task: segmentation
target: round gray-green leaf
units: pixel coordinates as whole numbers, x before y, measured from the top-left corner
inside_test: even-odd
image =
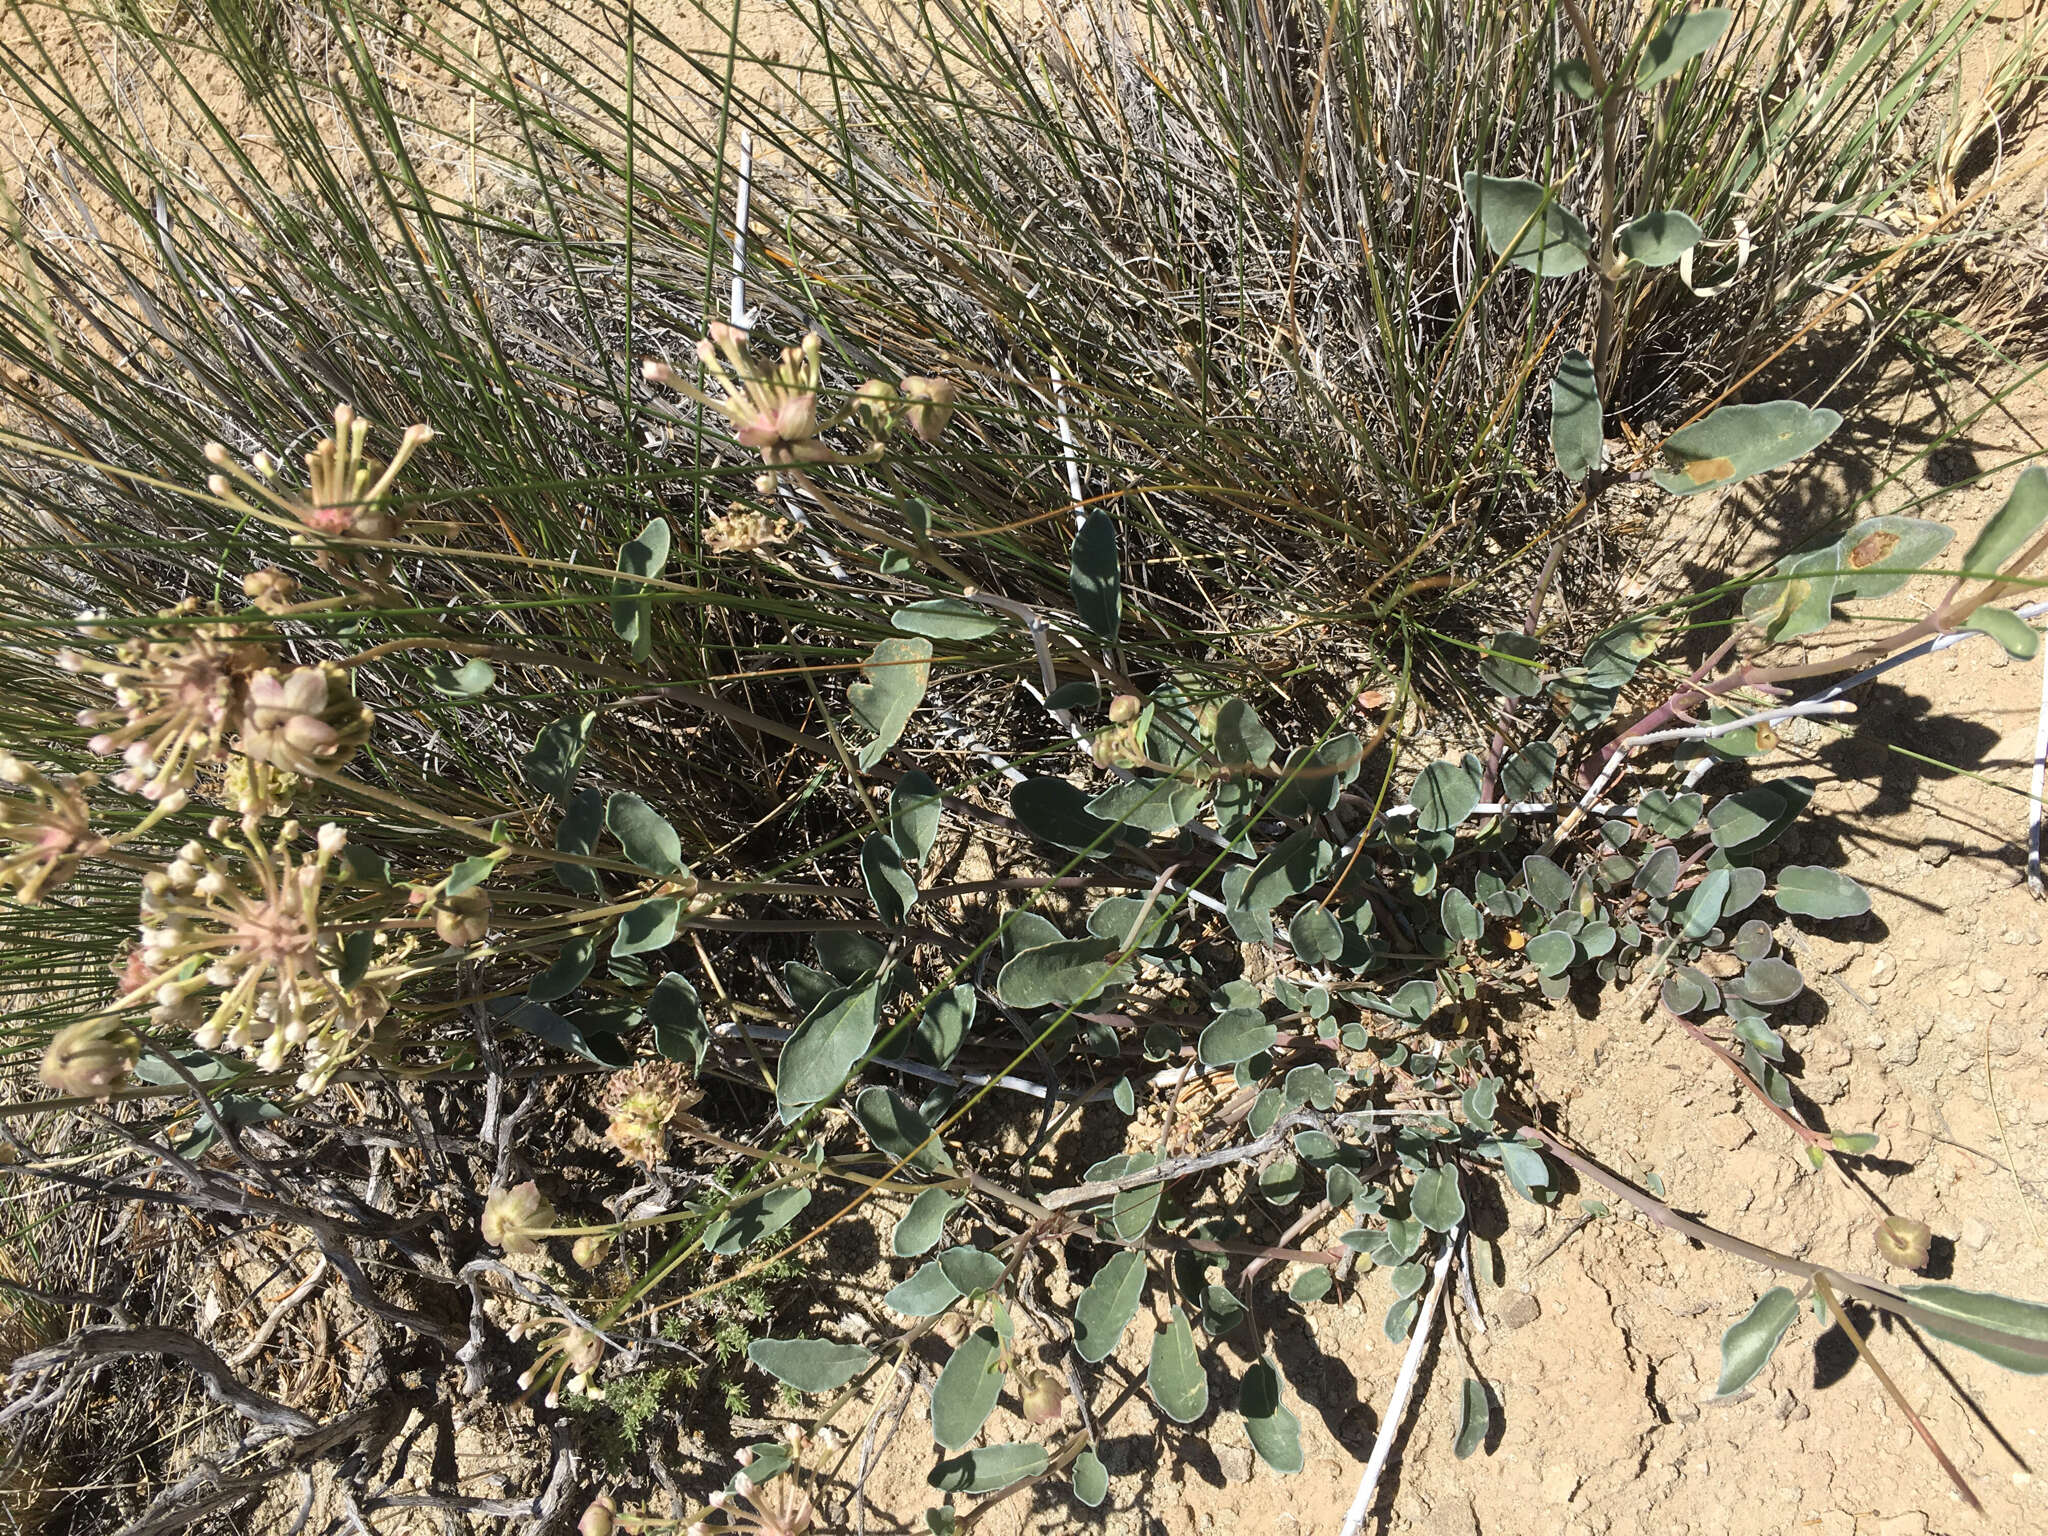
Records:
[[[1771,1006],[1793,1000],[1804,990],[1805,984],[1800,972],[1784,960],[1768,957],[1749,964],[1738,982],[1731,984],[1731,988],[1752,1003],[1762,1006]]]
[[[984,1326],[969,1334],[946,1362],[933,1389],[931,1403],[933,1433],[938,1444],[948,1450],[959,1451],[972,1441],[998,1401],[1005,1376],[998,1366],[1003,1346],[993,1330]]]
[[[1697,824],[1704,808],[1704,798],[1696,793],[1683,793],[1673,798],[1658,790],[1648,790],[1639,798],[1637,809],[1640,823],[1664,838],[1678,839],[1690,833]]]
[[[984,1446],[940,1462],[928,1479],[930,1485],[948,1493],[992,1493],[1044,1472],[1050,1462],[1043,1444],[1028,1442]]]
[[[999,1256],[965,1245],[948,1249],[938,1256],[937,1261],[948,1279],[964,1295],[993,1291],[1005,1272],[1005,1264]]]
[[[900,925],[920,897],[917,885],[904,866],[904,856],[891,837],[877,833],[863,839],[860,858],[863,881],[881,922],[890,928]]]
[[[1295,914],[1289,925],[1289,941],[1298,958],[1308,965],[1325,965],[1336,959],[1342,952],[1344,945],[1343,933],[1335,916],[1320,905],[1304,905]]]
[[[786,1124],[793,1124],[804,1110],[838,1090],[870,1047],[879,1024],[879,984],[872,982],[858,990],[836,990],[803,1022],[784,1045],[776,1087],[780,1115]]]
[[[1539,662],[1540,648],[1534,637],[1511,631],[1493,633],[1481,658],[1478,669],[1481,680],[1493,690],[1509,697],[1532,698],[1539,690],[1542,672]]]
[[[1912,1320],[1931,1334],[1985,1357],[2009,1370],[2034,1375],[2048,1373],[2048,1306],[1992,1293],[1972,1291],[1945,1285],[1902,1286],[1901,1291],[1918,1305]],[[1946,1324],[1950,1322],[1974,1329],[1985,1329],[2004,1336],[2008,1342],[1995,1342]]]
[[[1132,1249],[1113,1254],[1103,1265],[1078,1300],[1075,1310],[1075,1344],[1077,1353],[1088,1363],[1097,1363],[1113,1352],[1139,1306],[1147,1274],[1144,1255]]]
[[[1546,797],[1554,780],[1559,760],[1556,748],[1547,742],[1533,742],[1518,751],[1501,767],[1501,796],[1510,803],[1540,801]]]
[[[1585,224],[1575,213],[1558,203],[1543,184],[1520,178],[1494,178],[1468,172],[1463,181],[1465,200],[1479,218],[1490,247],[1514,265],[1544,277],[1569,275],[1588,266],[1592,243]]]
[[[928,1252],[941,1239],[946,1218],[963,1203],[963,1199],[942,1189],[928,1189],[916,1196],[895,1228],[892,1238],[892,1252],[899,1257],[912,1257]]]
[[[1963,567],[1967,574],[1986,580],[1997,574],[2044,522],[2048,522],[2048,469],[2037,465],[2024,470],[2004,504],[1977,537],[1965,557]]]
[[[1569,968],[1577,954],[1576,944],[1570,935],[1552,930],[1530,939],[1525,949],[1525,955],[1541,976],[1552,977],[1560,975]]]
[[[1414,784],[1411,799],[1417,810],[1418,825],[1425,831],[1444,831],[1452,829],[1468,818],[1479,803],[1479,784],[1462,763],[1439,759],[1425,767]]]
[[[1798,1301],[1786,1287],[1775,1287],[1764,1293],[1745,1317],[1727,1330],[1721,1341],[1722,1364],[1716,1393],[1723,1398],[1741,1390],[1762,1371],[1798,1313]]]
[[[1333,1276],[1327,1267],[1319,1266],[1305,1270],[1294,1279],[1289,1288],[1290,1298],[1298,1303],[1307,1303],[1317,1301],[1328,1295],[1334,1284]]]
[[[948,1153],[914,1106],[889,1086],[876,1085],[864,1089],[853,1099],[853,1113],[876,1146],[889,1156],[924,1172],[951,1173],[954,1165]]]
[[[1985,606],[1978,609],[1963,622],[1964,629],[1989,634],[2013,659],[2030,660],[2039,650],[2040,635],[2028,622],[2011,610],[1993,606]]]
[[[812,1200],[811,1191],[799,1188],[787,1187],[766,1192],[735,1204],[705,1232],[704,1245],[708,1252],[723,1255],[734,1254],[790,1225]]]
[[[1090,1508],[1100,1507],[1108,1492],[1108,1476],[1106,1469],[1094,1450],[1083,1450],[1076,1458],[1071,1468],[1071,1485],[1075,1498]]]
[[[1286,1475],[1301,1471],[1304,1463],[1297,1416],[1284,1405],[1279,1374],[1269,1359],[1261,1358],[1249,1368],[1241,1388],[1239,1410],[1245,1420],[1247,1432],[1260,1458],[1275,1471]]]
[[[1271,1203],[1283,1206],[1291,1204],[1301,1195],[1304,1181],[1298,1163],[1292,1158],[1282,1158],[1260,1169],[1257,1182],[1260,1195]]]
[[[947,1276],[939,1263],[934,1260],[921,1265],[915,1272],[885,1294],[883,1301],[886,1306],[906,1316],[921,1318],[938,1314],[960,1298],[962,1294]]]
[[[629,792],[622,792],[610,796],[605,808],[605,826],[619,842],[629,861],[642,869],[658,875],[674,876],[687,872],[681,857],[680,841],[673,827],[640,796]]]
[[[894,746],[925,693],[929,681],[932,647],[928,639],[920,636],[879,640],[863,664],[863,680],[850,685],[846,693],[853,718],[876,737],[858,752],[858,764],[864,770],[871,768]]]
[[[785,1339],[763,1338],[750,1342],[747,1353],[751,1361],[781,1381],[803,1392],[815,1394],[835,1390],[850,1380],[873,1360],[872,1352],[861,1346],[818,1339]]]
[[[1089,938],[1064,940],[1023,951],[1006,962],[998,974],[996,992],[1004,1004],[1017,1009],[1076,1006],[1110,986],[1125,985],[1133,979],[1133,972],[1126,966],[1105,963],[1122,948],[1117,941]]]
[[[1192,1423],[1207,1410],[1209,1395],[1207,1380],[1188,1317],[1180,1307],[1174,1306],[1166,1327],[1155,1335],[1147,1371],[1147,1384],[1161,1412],[1176,1423]]]
[[[462,698],[478,696],[489,689],[496,680],[495,670],[484,658],[473,658],[458,668],[435,664],[428,665],[426,670],[431,686],[444,696]]]
[[[1623,256],[1646,267],[1656,268],[1674,264],[1703,237],[1703,232],[1698,224],[1685,213],[1674,210],[1660,210],[1645,215],[1623,226],[1616,234],[1616,245]]]
[[[621,915],[610,953],[616,958],[662,949],[673,941],[681,912],[680,898],[666,897],[642,901]]]
[[[1448,1232],[1464,1217],[1466,1207],[1460,1189],[1458,1169],[1454,1166],[1447,1165],[1417,1173],[1410,1197],[1410,1209],[1414,1218],[1430,1231]]]
[[[1773,899],[1780,910],[1786,914],[1830,918],[1856,916],[1868,912],[1871,904],[1868,892],[1859,883],[1835,870],[1813,865],[1788,865],[1780,869]]]
[[[1055,846],[1100,857],[1112,852],[1120,837],[1118,830],[1088,810],[1089,795],[1065,780],[1046,776],[1032,776],[1015,785],[1010,792],[1010,811],[1031,835]],[[1129,835],[1142,841],[1142,835],[1134,830]]]
[[[1581,351],[1564,352],[1550,387],[1552,414],[1550,437],[1553,454],[1560,472],[1574,484],[1582,482],[1589,472],[1600,467],[1604,453],[1602,407],[1591,362]]]
[[[1272,1046],[1277,1038],[1277,1028],[1256,1009],[1232,1007],[1203,1030],[1198,1042],[1198,1055],[1205,1066],[1230,1066],[1249,1059]]]
[[[1639,88],[1646,88],[1676,73],[1692,60],[1712,48],[1726,33],[1733,20],[1733,9],[1722,7],[1704,7],[1672,19],[1649,40],[1638,63],[1635,84]]]

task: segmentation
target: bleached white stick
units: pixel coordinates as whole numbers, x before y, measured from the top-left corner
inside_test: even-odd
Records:
[[[2041,701],[2035,741],[2029,812],[2029,847],[2027,863],[2027,879],[2030,892],[2037,900],[2045,895],[2041,864],[2044,779],[2048,779],[2048,646],[2043,646]]]
[[[1428,1342],[1463,1228],[1462,1221],[1457,1232],[1447,1234],[1442,1251],[1435,1264],[1430,1293],[1415,1323],[1410,1342],[1358,1488],[1340,1531],[1340,1536],[1358,1536],[1371,1507],[1377,1487],[1405,1414]]]

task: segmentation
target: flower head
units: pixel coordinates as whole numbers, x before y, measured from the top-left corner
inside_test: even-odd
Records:
[[[787,1425],[783,1437],[791,1452],[787,1467],[767,1481],[757,1481],[744,1470],[735,1477],[729,1491],[713,1494],[708,1501],[724,1523],[699,1522],[708,1536],[722,1536],[726,1533],[744,1533],[748,1536],[804,1536],[815,1527],[820,1515],[811,1488],[812,1475],[803,1462],[811,1439],[797,1425]]]
[[[645,1062],[612,1075],[603,1100],[610,1116],[607,1137],[628,1160],[652,1166],[665,1150],[668,1124],[702,1096],[693,1085],[688,1069],[677,1062]]]
[[[119,644],[109,662],[66,650],[57,659],[66,670],[92,673],[114,694],[115,710],[80,712],[79,724],[99,729],[87,745],[96,755],[121,755],[125,766],[112,779],[119,788],[159,803],[190,788],[200,767],[218,762],[244,722],[250,677],[271,662],[270,648],[236,622],[203,616],[196,598],[159,613],[159,622]],[[103,636],[102,621],[92,618],[82,627],[91,638]]]
[[[707,554],[748,554],[788,542],[794,526],[784,517],[771,518],[760,512],[737,510],[713,518],[706,524],[702,547]]]
[[[252,759],[298,775],[310,774],[316,767],[339,767],[368,739],[375,715],[355,698],[347,671],[341,668],[305,666],[283,672],[269,668],[250,677],[240,748]]]
[[[954,382],[942,378],[911,376],[902,381],[902,395],[911,402],[904,414],[908,425],[913,434],[926,445],[935,444],[944,433],[956,408],[959,390]]]
[[[1878,1249],[1888,1263],[1900,1268],[1915,1270],[1923,1269],[1928,1264],[1933,1232],[1926,1223],[1899,1214],[1884,1217],[1878,1224],[1876,1238]]]
[[[106,1099],[139,1061],[141,1044],[135,1033],[110,1016],[79,1020],[58,1032],[47,1047],[39,1073],[45,1085],[64,1096]]]
[[[872,406],[873,397],[856,394],[855,401],[827,420],[819,417],[818,396],[821,383],[822,337],[808,332],[797,347],[783,348],[775,365],[764,368],[749,351],[747,331],[716,321],[695,349],[698,361],[720,386],[723,395],[711,395],[684,381],[668,364],[652,359],[643,364],[643,376],[651,383],[662,384],[728,418],[741,445],[757,450],[768,469],[758,483],[766,494],[774,489],[776,468],[799,465],[872,462],[880,455],[879,443],[860,455],[843,455],[817,439],[821,432],[848,421],[857,405]]]
[[[293,853],[301,828],[288,820],[270,845],[250,839],[241,858],[223,858],[197,842],[188,843],[169,866],[144,877],[140,963],[154,985],[154,1022],[188,1028],[202,1049],[232,1048],[252,1055],[265,1070],[278,1070],[293,1051],[302,1057],[301,1085],[315,1090],[370,1040],[371,1032],[390,1010],[392,993],[411,976],[410,940],[377,953],[383,934],[359,924],[344,928],[322,911],[331,873],[346,840],[340,828],[322,828],[313,853]],[[351,932],[372,932],[370,962],[350,964],[345,945]]]
[[[388,464],[365,453],[371,424],[343,403],[334,409],[334,436],[322,439],[304,459],[308,483],[305,491],[285,493],[276,488],[277,468],[268,455],[259,455],[252,470],[237,466],[223,444],[207,444],[205,456],[218,472],[209,478],[209,490],[228,504],[246,510],[257,510],[242,493],[249,493],[269,511],[279,512],[299,523],[313,539],[395,540],[405,531],[402,512],[389,498],[397,477],[413,454],[435,435],[424,423],[406,428]],[[389,571],[389,558],[370,551],[339,552],[323,548],[315,558],[324,570],[352,569],[379,580]]]
[[[487,1197],[480,1224],[482,1235],[486,1241],[512,1255],[532,1254],[541,1250],[538,1234],[556,1225],[556,1211],[534,1181],[530,1181],[494,1191]]]
[[[433,921],[436,935],[453,949],[463,949],[481,941],[488,932],[492,913],[492,904],[488,893],[481,888],[473,887],[452,896],[442,895],[435,905]]]
[[[69,880],[83,858],[107,851],[114,841],[92,832],[85,792],[97,783],[97,775],[49,776],[10,753],[0,752],[0,782],[27,790],[25,795],[0,795],[0,841],[14,845],[0,853],[0,889],[11,889],[22,904],[33,905]]]

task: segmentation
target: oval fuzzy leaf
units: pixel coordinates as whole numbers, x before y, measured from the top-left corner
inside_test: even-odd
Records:
[[[1477,941],[1484,933],[1484,918],[1469,897],[1455,887],[1447,887],[1440,903],[1439,920],[1447,936],[1455,942],[1463,943]]]
[[[1000,1282],[1006,1267],[1001,1257],[972,1247],[963,1245],[951,1248],[940,1254],[936,1260],[949,1281],[965,1296],[992,1291]]]
[[[615,633],[629,644],[634,661],[644,660],[650,652],[652,599],[648,581],[615,579],[611,586],[610,615]],[[665,517],[652,518],[637,537],[622,546],[615,566],[622,576],[658,579],[668,560],[672,535]]]
[[[1723,1398],[1741,1390],[1762,1371],[1798,1313],[1798,1303],[1792,1291],[1784,1287],[1775,1287],[1764,1293],[1746,1316],[1727,1330],[1721,1341],[1722,1364],[1716,1393]]]
[[[1269,911],[1291,896],[1302,894],[1326,873],[1334,860],[1334,848],[1313,830],[1305,828],[1289,835],[1271,848],[1253,868],[1244,885],[1243,904],[1256,911]]]
[[[943,1068],[949,1065],[965,1041],[976,1012],[976,994],[971,984],[964,983],[931,998],[907,1035],[906,1052],[911,1058]]]
[[[1108,1492],[1108,1476],[1106,1469],[1094,1450],[1083,1450],[1076,1458],[1071,1468],[1071,1485],[1075,1498],[1090,1508],[1100,1507]]]
[[[546,971],[529,985],[526,997],[536,1003],[551,1002],[568,996],[580,988],[594,967],[596,955],[594,938],[583,937],[570,940],[558,953]]]
[[[680,841],[673,827],[640,796],[629,791],[611,795],[605,806],[605,826],[620,844],[628,860],[640,868],[656,875],[677,876],[688,873],[681,857]]]
[[[1546,186],[1530,180],[1494,178],[1468,172],[1463,181],[1465,199],[1479,219],[1490,247],[1514,265],[1544,277],[1568,275],[1588,266],[1592,241],[1580,217],[1554,200]]]
[[[1260,1010],[1253,1008],[1231,1008],[1221,1015],[1203,1030],[1198,1041],[1198,1055],[1204,1066],[1233,1066],[1271,1047],[1277,1038],[1277,1027],[1268,1021]]]
[[[484,658],[473,658],[458,668],[433,663],[425,668],[430,685],[444,696],[459,698],[475,697],[485,692],[496,682],[495,669]]]
[[[968,1335],[945,1363],[930,1396],[934,1439],[947,1450],[959,1451],[972,1441],[998,1401],[1005,1377],[999,1365],[1002,1343],[992,1329],[982,1326]]]
[[[543,728],[521,765],[528,784],[553,799],[557,805],[566,808],[573,790],[577,771],[596,717],[595,712],[585,711],[564,716]]]
[[[1114,1351],[1139,1306],[1148,1272],[1143,1254],[1132,1249],[1114,1253],[1103,1265],[1080,1296],[1074,1311],[1076,1351],[1085,1362],[1098,1363]]]
[[[1466,1208],[1460,1188],[1459,1172],[1455,1166],[1447,1165],[1417,1173],[1410,1195],[1410,1210],[1414,1218],[1430,1231],[1448,1232],[1463,1218]]]
[[[916,884],[904,866],[904,856],[890,836],[872,833],[863,840],[860,857],[863,880],[881,922],[892,927],[900,925],[920,896]]]
[[[1044,776],[1032,776],[1013,786],[1010,793],[1010,811],[1032,836],[1059,847],[1101,858],[1113,850],[1123,833],[1088,809],[1090,796],[1065,780]],[[1143,841],[1142,835],[1133,833],[1134,840]]]
[[[1006,962],[998,974],[996,992],[1002,1002],[1011,1008],[1074,1007],[1110,986],[1127,985],[1135,974],[1126,966],[1105,963],[1120,949],[1118,941],[1093,938],[1067,939],[1023,951]]]
[[[1299,1473],[1304,1463],[1297,1416],[1284,1405],[1279,1373],[1268,1359],[1261,1358],[1248,1369],[1240,1393],[1240,1412],[1255,1450],[1264,1462],[1281,1474]]]
[[[857,760],[862,771],[872,768],[896,744],[928,687],[932,645],[922,636],[903,639],[888,638],[877,643],[863,665],[863,681],[848,686],[848,703],[854,719],[872,733],[875,739],[860,750]]]
[[[1616,235],[1616,246],[1623,256],[1646,267],[1656,268],[1674,264],[1703,237],[1703,231],[1691,217],[1677,210],[1659,210],[1623,225]]]
[[[1075,536],[1070,559],[1070,589],[1080,621],[1102,638],[1115,639],[1120,621],[1120,583],[1117,527],[1113,518],[1098,509],[1087,512]]]
[[[786,1187],[768,1191],[735,1204],[706,1230],[703,1241],[707,1251],[721,1255],[731,1255],[789,1226],[811,1201],[811,1192],[802,1188]]]
[[[1797,776],[1790,776],[1724,797],[1708,813],[1711,841],[1733,857],[1755,853],[1775,841],[1796,819],[1810,801],[1815,787],[1811,781]]]
[[[763,1338],[750,1342],[747,1352],[749,1360],[783,1382],[803,1392],[814,1394],[837,1390],[873,1360],[872,1352],[857,1344],[836,1343],[820,1339],[785,1339]]]
[[[1492,1405],[1484,1384],[1476,1378],[1466,1378],[1461,1394],[1459,1418],[1454,1439],[1454,1457],[1459,1460],[1467,1459],[1482,1446],[1492,1426]]]
[[[920,1318],[937,1315],[961,1297],[961,1293],[948,1277],[938,1261],[928,1261],[883,1296],[884,1305],[906,1316]]]
[[[1462,763],[1439,759],[1426,766],[1417,777],[1411,795],[1420,828],[1425,831],[1446,831],[1456,827],[1470,816],[1480,801],[1478,782]]]
[[[1531,698],[1539,691],[1542,675],[1539,644],[1535,638],[1521,633],[1503,631],[1491,635],[1479,664],[1479,677],[1493,690],[1506,696],[1518,698]]]
[[[1903,1286],[1900,1290],[1920,1307],[1941,1319],[2005,1335],[2010,1343],[1998,1343],[1965,1333],[1917,1313],[1913,1320],[1928,1332],[1987,1358],[2007,1369],[2024,1374],[2048,1374],[2048,1306],[1992,1293],[1971,1291],[1944,1285]]]
[[[1577,955],[1577,945],[1569,934],[1553,930],[1540,934],[1529,940],[1525,948],[1525,956],[1541,976],[1550,977],[1561,975],[1570,967]]]
[[[673,941],[683,906],[679,898],[656,898],[641,902],[621,915],[610,953],[616,958],[662,949]]]
[[[1830,408],[1812,409],[1797,401],[1782,400],[1763,404],[1722,406],[1700,421],[1673,433],[1661,447],[1671,468],[1652,472],[1659,486],[1674,495],[1689,495],[1735,482],[1781,466],[1819,446],[1839,427],[1842,417]]]
[[[1963,562],[1965,572],[1986,580],[1998,573],[2048,519],[2048,468],[2037,465],[2024,470],[2005,502],[1974,540]]]
[[[916,1196],[894,1229],[891,1244],[892,1252],[899,1257],[913,1257],[930,1251],[942,1238],[946,1218],[964,1202],[963,1198],[941,1189],[928,1189]]]
[[[1210,787],[1202,782],[1161,777],[1146,777],[1120,783],[1088,800],[1089,813],[1119,828],[1128,826],[1152,833],[1171,833],[1196,818]]]
[[[1635,82],[1638,88],[1650,87],[1676,73],[1692,60],[1712,48],[1726,33],[1733,20],[1732,8],[1707,7],[1673,18],[1650,39],[1639,61]]]
[[[889,796],[887,835],[909,863],[920,866],[928,856],[939,828],[943,812],[942,797],[934,782],[920,770],[909,770],[897,781]]]
[[[1994,606],[1985,606],[1976,610],[1963,624],[1964,629],[1990,634],[2014,659],[2031,659],[2039,649],[2040,635],[2028,622],[2011,610]]]
[[[1931,567],[1953,538],[1953,529],[1944,524],[1900,515],[1884,515],[1863,520],[1852,527],[1832,546],[1840,550],[1841,571],[1836,580],[1837,600],[1865,599],[1888,595],[1903,586],[1915,572]]]
[[[1662,837],[1674,840],[1688,835],[1698,823],[1704,808],[1704,798],[1696,793],[1682,793],[1674,798],[1656,790],[1648,790],[1640,797],[1637,807],[1638,819],[1642,825]]]
[[[872,982],[858,990],[840,989],[829,995],[819,1009],[806,1018],[783,1047],[776,1086],[779,1112],[785,1124],[793,1124],[807,1108],[837,1091],[870,1047],[879,1024],[879,986]]]
[[[1512,803],[1541,801],[1548,797],[1558,766],[1558,751],[1550,742],[1532,742],[1513,754],[1502,767],[1500,781],[1502,798]]]
[[[1241,698],[1232,697],[1219,707],[1215,731],[1215,749],[1219,761],[1229,766],[1269,766],[1278,750],[1278,742],[1261,721],[1254,707]]]
[[[954,1164],[919,1112],[892,1088],[877,1085],[864,1089],[853,1099],[853,1113],[876,1147],[892,1158],[924,1172],[951,1174]]]
[[[1336,917],[1322,906],[1304,904],[1295,914],[1289,925],[1289,941],[1297,956],[1305,965],[1319,966],[1329,964],[1343,952],[1344,935]]]
[[[1162,1414],[1177,1423],[1187,1424],[1201,1417],[1208,1407],[1209,1392],[1207,1380],[1188,1317],[1179,1306],[1172,1307],[1167,1326],[1155,1335],[1146,1374],[1148,1387]]]
[[[1783,913],[1827,919],[1862,915],[1870,910],[1871,903],[1867,890],[1854,880],[1838,871],[1815,865],[1786,865],[1778,871],[1777,886],[1772,899]]]
[[[1726,869],[1710,870],[1694,888],[1686,907],[1681,936],[1688,941],[1697,941],[1705,938],[1719,922],[1730,883],[1730,872]]]
[[[1046,1472],[1049,1460],[1046,1448],[1039,1443],[1004,1443],[980,1447],[961,1455],[940,1461],[928,1478],[930,1485],[946,1493],[989,1494]]]
[[[968,641],[984,637],[1001,627],[1001,621],[987,609],[959,599],[939,598],[909,604],[892,610],[889,615],[890,626],[906,633],[938,640]]]
[[[1762,1006],[1772,1006],[1795,999],[1806,988],[1803,978],[1797,969],[1783,960],[1775,958],[1762,958],[1748,965],[1739,981],[1731,984],[1731,989],[1750,1002]]]
[[[1574,485],[1583,481],[1589,472],[1601,466],[1604,454],[1602,405],[1590,360],[1580,351],[1565,351],[1549,388],[1552,411],[1550,440],[1558,470]]]

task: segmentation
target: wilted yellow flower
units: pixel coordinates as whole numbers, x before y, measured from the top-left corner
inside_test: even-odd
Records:
[[[140,1059],[141,1042],[134,1032],[110,1017],[80,1020],[57,1032],[46,1049],[39,1075],[46,1086],[67,1097],[107,1099]]]
[[[512,1255],[530,1254],[540,1250],[539,1234],[556,1226],[556,1210],[531,1179],[520,1184],[494,1191],[487,1197],[480,1223],[481,1233],[486,1241]]]

